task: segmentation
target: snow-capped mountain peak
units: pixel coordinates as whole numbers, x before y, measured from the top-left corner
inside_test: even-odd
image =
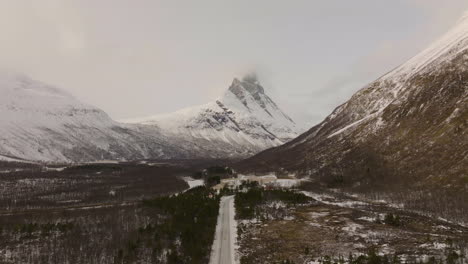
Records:
[[[258,103],[264,103],[262,100],[261,95],[265,95],[265,93],[264,89],[259,83],[257,80],[249,79],[245,79],[242,81],[238,80],[240,79],[235,78],[232,83],[228,90],[228,92],[230,92],[234,94],[238,97],[239,100],[243,101],[243,100],[247,94],[249,94],[253,97],[258,100]]]
[[[213,102],[204,105],[186,108],[173,113],[122,121],[128,123],[135,123],[159,127],[163,133],[171,137],[178,137],[196,144],[212,145],[212,149],[223,149],[230,152],[233,157],[245,157],[270,147],[281,145],[297,136],[300,131],[294,121],[284,113],[268,95],[255,77],[249,76],[240,80],[235,78],[227,91],[219,98]]]
[[[234,95],[236,99],[242,103],[247,110],[259,116],[265,116],[265,118],[273,118],[287,126],[290,123],[295,124],[295,122],[279,108],[277,104],[265,93],[265,89],[260,84],[256,77],[247,76],[240,81],[239,79],[235,78],[228,90],[219,101],[229,105],[232,101],[232,95]]]

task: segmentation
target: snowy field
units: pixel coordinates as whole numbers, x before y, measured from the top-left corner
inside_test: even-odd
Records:
[[[197,187],[202,186],[204,185],[204,181],[201,179],[194,179],[190,177],[183,177],[182,179],[189,185],[189,189],[191,189]]]

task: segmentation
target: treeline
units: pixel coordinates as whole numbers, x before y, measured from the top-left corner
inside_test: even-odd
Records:
[[[262,208],[263,205],[274,202],[280,202],[288,206],[293,206],[310,203],[313,199],[301,193],[292,190],[282,189],[267,189],[260,187],[255,183],[245,183],[238,189],[242,190],[246,189],[246,191],[241,191],[237,192],[235,197],[236,215],[237,219],[250,219],[258,217],[264,213],[263,211],[269,208]]]
[[[205,187],[198,187],[181,194],[168,197],[162,197],[144,201],[143,204],[146,208],[149,216],[148,222],[144,226],[140,227],[137,233],[127,244],[125,248],[120,249],[116,258],[116,263],[172,263],[176,264],[189,263],[208,263],[209,259],[218,217],[220,196],[219,196],[211,190]]]
[[[199,179],[205,177],[214,176],[227,177],[231,176],[235,174],[235,172],[232,168],[225,166],[212,166],[204,169],[200,171],[198,171],[192,174],[193,177]]]

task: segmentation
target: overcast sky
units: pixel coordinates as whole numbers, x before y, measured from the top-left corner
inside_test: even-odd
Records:
[[[311,125],[318,122],[363,86],[414,55],[453,25],[468,7],[467,0],[287,0],[103,0],[0,0],[0,66],[25,73],[36,79],[61,87],[85,102],[95,105],[106,111],[115,119],[137,117],[172,111],[188,106],[209,102],[223,93],[229,86],[233,78],[251,71],[257,72],[267,91],[278,104],[297,121]]]

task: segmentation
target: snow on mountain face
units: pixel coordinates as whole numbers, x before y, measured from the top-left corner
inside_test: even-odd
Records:
[[[464,62],[467,58],[465,54],[468,48],[468,10],[459,20],[456,25],[443,36],[427,48],[412,58],[408,61],[382,77],[373,83],[358,92],[345,104],[336,109],[330,117],[332,118],[348,107],[353,108],[354,122],[373,114],[376,117],[375,113],[381,113],[386,107],[392,103],[396,103],[405,98],[405,93],[410,87],[409,83],[416,77],[424,74],[437,72],[443,70],[443,65],[449,63],[462,54]]]
[[[393,184],[406,177],[416,180],[421,180],[421,184],[440,184],[440,180],[452,186],[463,186],[467,171],[468,127],[468,12],[453,28],[428,48],[404,64],[354,94],[350,100],[335,109],[324,121],[285,145],[269,150],[238,164],[238,168],[242,170],[268,171],[284,168],[317,176],[331,181],[337,177],[344,178],[351,182],[368,181],[373,179],[388,180]]]
[[[0,73],[0,90],[2,95],[0,98],[0,106],[2,114],[0,117],[2,129],[6,126],[29,127],[39,126],[50,127],[57,127],[60,123],[75,122],[78,124],[91,122],[95,122],[100,125],[111,126],[115,123],[102,111],[89,105],[83,104],[70,95],[59,89],[32,80],[25,76],[12,73]],[[86,119],[92,115],[93,118]]]
[[[417,73],[422,73],[423,70],[428,71],[432,68],[426,66],[434,62],[440,63],[444,61],[448,61],[467,49],[468,49],[468,12],[464,12],[466,13],[460,18],[455,27],[450,30],[442,37],[435,42],[429,47],[414,57],[391,73],[383,78],[390,78],[393,76],[398,75],[408,78]]]
[[[289,117],[265,94],[264,89],[256,80],[246,80],[240,81],[235,78],[231,86],[221,99],[217,100],[217,105],[237,123],[241,131],[255,138],[265,138],[265,136],[282,144],[294,138],[298,135],[299,129],[293,120]]]
[[[211,104],[183,110],[146,121],[141,124],[125,124],[114,121],[104,111],[81,102],[69,94],[57,88],[38,82],[19,74],[0,71],[0,159],[17,159],[52,162],[75,162],[105,160],[116,160],[190,158],[234,158],[245,157],[268,147],[276,146],[296,136],[295,125],[273,102],[265,93],[261,85],[236,80],[231,88],[222,98]]]
[[[234,79],[233,83],[223,96],[214,102],[199,106],[183,109],[177,112],[140,119],[126,120],[125,122],[156,126],[168,137],[179,138],[192,142],[196,145],[203,145],[215,153],[219,152],[219,157],[245,157],[270,147],[278,146],[296,137],[299,131],[298,127],[265,93],[264,89],[255,78],[245,78],[242,80]]]
[[[129,159],[179,157],[188,152],[183,148],[166,145],[164,137],[158,134],[157,130],[124,125],[115,122],[103,111],[92,106],[82,103],[67,93],[54,87],[46,85],[19,74],[8,72],[0,72],[0,157],[13,157],[27,160],[67,162],[76,161],[90,161],[110,159]]]
[[[78,101],[70,95],[53,87],[34,81],[25,76],[20,75],[8,72],[2,72],[0,75],[0,90],[2,95],[0,98],[0,149],[1,153],[17,157],[36,160],[44,159],[49,160],[66,160],[66,158],[60,151],[56,151],[48,148],[43,140],[47,140],[55,130],[62,130],[66,129],[65,125],[74,126],[82,126],[88,122],[92,122],[101,126],[111,126],[112,122],[102,111],[83,104]],[[72,149],[71,142],[67,146]]]

